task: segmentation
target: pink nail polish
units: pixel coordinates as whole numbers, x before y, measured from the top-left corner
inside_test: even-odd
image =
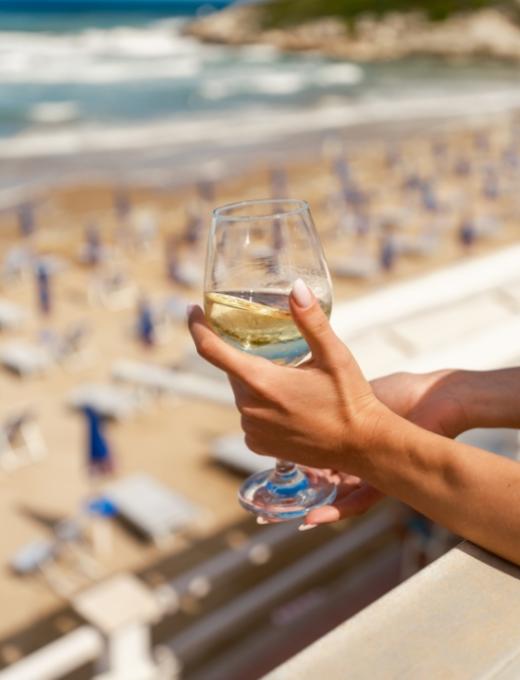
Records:
[[[187,305],[186,309],[186,313],[188,318],[190,317],[192,312],[196,305],[191,303]]]
[[[294,282],[292,290],[292,295],[298,306],[305,309],[311,305],[313,298],[311,293],[309,289],[302,279],[300,278]]]
[[[302,524],[298,527],[298,531],[307,531],[315,528],[319,525],[315,524]]]
[[[262,525],[264,525],[269,524],[268,520],[260,516],[256,519],[257,524]]]

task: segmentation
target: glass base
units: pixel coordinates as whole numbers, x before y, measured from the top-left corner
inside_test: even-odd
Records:
[[[293,468],[285,475],[276,470],[269,470],[257,473],[248,478],[239,490],[239,502],[246,510],[271,522],[287,521],[304,517],[311,509],[332,503],[336,496],[336,485],[324,479],[311,481],[299,468]]]

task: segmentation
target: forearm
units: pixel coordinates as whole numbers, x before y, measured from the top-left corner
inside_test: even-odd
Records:
[[[384,493],[396,497],[457,534],[520,565],[520,464],[487,452],[426,431],[392,414],[384,414],[377,428],[378,433],[365,452],[357,456],[354,472]]]
[[[452,371],[446,380],[451,380],[454,386],[453,388],[465,412],[469,427],[491,427],[520,428],[520,368],[508,368],[489,371]]]

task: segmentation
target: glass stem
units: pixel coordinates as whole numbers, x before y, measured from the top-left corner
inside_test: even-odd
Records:
[[[282,484],[291,482],[297,474],[298,472],[297,468],[295,464],[291,462],[279,459],[278,459],[270,481],[275,484],[283,485]]]

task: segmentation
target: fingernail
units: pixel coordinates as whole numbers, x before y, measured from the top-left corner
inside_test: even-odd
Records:
[[[315,524],[304,524],[306,523],[302,524],[298,527],[298,531],[302,531],[301,532],[316,528],[319,525]]]
[[[186,309],[186,313],[188,318],[190,317],[192,312],[196,305],[191,303],[187,305]]]
[[[292,290],[292,294],[296,302],[300,307],[305,309],[311,305],[313,299],[310,290],[301,278],[299,278],[294,282]]]
[[[261,525],[265,525],[269,523],[268,520],[263,517],[259,516],[256,520],[257,524]]]

